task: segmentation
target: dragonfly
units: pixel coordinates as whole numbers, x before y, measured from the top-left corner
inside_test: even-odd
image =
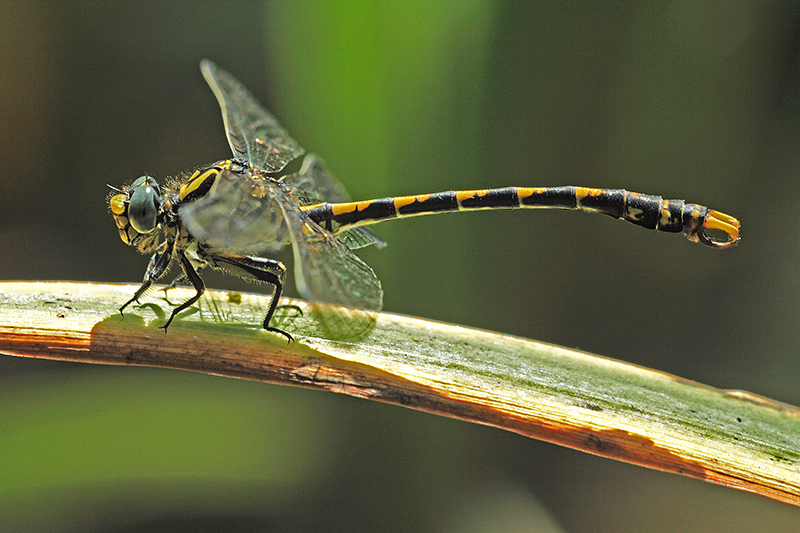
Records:
[[[325,320],[327,308],[345,308],[367,317],[382,309],[383,291],[375,272],[352,251],[370,245],[382,247],[386,244],[366,226],[391,219],[448,212],[499,209],[571,209],[604,214],[649,229],[684,234],[689,240],[714,248],[726,248],[739,243],[740,223],[736,218],[697,204],[616,189],[568,186],[546,187],[518,187],[446,192],[351,202],[343,186],[328,173],[319,158],[306,152],[236,78],[207,59],[200,63],[202,73],[218,100],[232,156],[162,186],[147,174],[111,194],[108,203],[122,242],[151,257],[141,285],[119,311],[136,302],[176,263],[181,271],[169,287],[189,282],[196,294],[175,307],[163,327],[165,332],[178,314],[198,301],[206,287],[199,273],[207,267],[273,286],[272,298],[262,328],[293,340],[289,333],[271,325],[286,281],[287,271],[284,263],[264,256],[291,245],[297,290]]]

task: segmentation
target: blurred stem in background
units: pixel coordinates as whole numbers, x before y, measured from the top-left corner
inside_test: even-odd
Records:
[[[355,199],[433,192],[452,188],[486,187],[487,77],[490,71],[495,1],[481,0],[447,3],[416,0],[393,2],[296,2],[277,5],[265,4],[265,49],[270,60],[270,81],[278,98],[276,114],[305,148],[321,156]],[[480,219],[460,216],[455,233],[427,236],[419,231],[421,224],[384,224],[378,230],[391,246],[377,255],[365,252],[384,283],[397,287],[408,283],[414,268],[430,269],[445,268],[454,287],[466,287],[477,277],[473,246],[463,246]],[[446,299],[435,297],[443,289],[420,275],[412,279],[417,300],[433,306],[431,316],[458,318],[452,310],[475,309],[474,295],[466,291],[450,291]],[[416,257],[402,253],[404,244],[435,242],[441,253],[434,257]],[[387,309],[393,309],[393,294],[386,294]]]

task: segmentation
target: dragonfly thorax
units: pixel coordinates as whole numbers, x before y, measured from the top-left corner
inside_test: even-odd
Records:
[[[286,224],[280,202],[275,198],[275,190],[282,185],[265,173],[252,170],[248,165],[236,160],[224,160],[195,173],[179,188],[177,212],[181,223],[192,237],[199,240],[206,248],[252,253],[267,250],[275,250],[288,243]]]

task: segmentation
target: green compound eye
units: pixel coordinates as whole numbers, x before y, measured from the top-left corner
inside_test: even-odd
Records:
[[[158,202],[160,195],[160,189],[155,181],[150,176],[142,176],[135,181],[132,186],[133,192],[131,193],[128,208],[128,215],[130,223],[134,230],[142,234],[147,234],[153,231],[157,224],[157,219],[159,208]]]

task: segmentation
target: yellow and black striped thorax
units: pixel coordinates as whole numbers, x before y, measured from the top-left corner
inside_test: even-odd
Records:
[[[223,172],[228,171],[243,175],[247,170],[247,166],[242,162],[235,160],[222,160],[206,168],[195,171],[185,182],[180,185],[178,193],[178,200],[179,204],[183,204],[197,200],[206,196],[211,192],[220,176]]]

